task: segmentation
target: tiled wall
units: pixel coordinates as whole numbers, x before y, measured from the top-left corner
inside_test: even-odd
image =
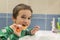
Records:
[[[34,27],[35,25],[39,25],[40,26],[40,30],[51,30],[52,26],[51,28],[51,22],[53,18],[56,18],[56,21],[59,16],[60,18],[60,15],[55,15],[57,14],[53,15],[55,14],[33,14],[32,21],[30,27]],[[10,14],[6,14],[8,13],[4,14],[6,13],[0,13],[0,30],[3,26],[4,27],[11,25],[13,23],[11,17],[13,16]]]

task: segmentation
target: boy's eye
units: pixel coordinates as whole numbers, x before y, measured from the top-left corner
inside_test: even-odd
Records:
[[[28,18],[28,20],[32,19],[30,18],[32,17]]]
[[[25,18],[23,19],[27,18],[23,16],[20,18]]]
[[[27,18],[26,16],[21,16],[21,18],[30,20],[32,18],[30,17]]]

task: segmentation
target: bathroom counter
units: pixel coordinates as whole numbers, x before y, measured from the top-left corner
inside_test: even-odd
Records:
[[[34,36],[26,36],[22,38],[18,39],[21,40],[60,40],[60,34],[58,33],[54,33],[51,31],[43,31],[41,30],[37,32],[36,33]]]

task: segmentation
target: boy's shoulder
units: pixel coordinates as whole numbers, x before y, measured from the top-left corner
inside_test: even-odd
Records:
[[[0,34],[6,34],[4,33],[10,34],[14,31],[8,26],[5,27],[0,30]]]

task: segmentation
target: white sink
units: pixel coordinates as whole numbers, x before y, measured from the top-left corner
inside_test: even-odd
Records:
[[[60,34],[51,32],[52,31],[41,31],[41,30],[37,32],[36,33],[34,36],[26,36],[19,39],[20,40],[60,40]]]

